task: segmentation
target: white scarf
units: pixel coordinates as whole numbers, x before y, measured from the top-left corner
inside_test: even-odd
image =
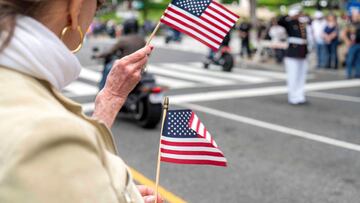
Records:
[[[24,16],[17,16],[16,25],[14,35],[9,44],[0,54],[0,66],[1,66],[16,70],[36,78],[45,80],[49,82],[59,90],[60,90],[73,81],[76,80],[79,75],[81,70],[81,66],[78,60],[55,34],[39,22],[34,19]],[[4,39],[0,39],[1,44]]]

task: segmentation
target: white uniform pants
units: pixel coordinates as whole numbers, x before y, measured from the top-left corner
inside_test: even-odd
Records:
[[[307,59],[301,59],[289,57],[285,57],[284,61],[287,74],[288,99],[288,102],[292,104],[296,104],[301,103],[306,101],[305,96],[305,92],[304,87],[305,85],[308,66],[308,62]]]

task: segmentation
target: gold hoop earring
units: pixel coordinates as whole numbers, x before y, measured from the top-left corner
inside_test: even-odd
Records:
[[[76,53],[82,48],[83,44],[84,35],[79,25],[77,28],[78,33],[79,31],[80,37],[80,43],[76,49],[72,50],[69,50],[73,53]],[[71,30],[71,26],[68,26],[66,27],[62,30],[60,39],[63,40],[64,37],[66,33],[70,30]]]

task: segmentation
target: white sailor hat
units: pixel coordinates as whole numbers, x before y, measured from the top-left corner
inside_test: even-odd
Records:
[[[302,10],[301,6],[295,6],[291,8],[290,9],[288,13],[289,16],[292,17],[300,14],[301,10]]]

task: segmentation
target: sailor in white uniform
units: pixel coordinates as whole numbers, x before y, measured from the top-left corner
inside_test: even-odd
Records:
[[[301,105],[307,103],[305,96],[305,91],[304,87],[306,82],[306,78],[308,66],[307,55],[308,51],[307,42],[307,37],[306,24],[299,21],[299,19],[301,12],[301,7],[296,7],[289,10],[288,16],[286,16],[280,19],[279,24],[283,26],[286,30],[288,35],[288,43],[289,45],[286,51],[286,56],[284,60],[287,75],[288,97],[288,102],[293,105]]]

